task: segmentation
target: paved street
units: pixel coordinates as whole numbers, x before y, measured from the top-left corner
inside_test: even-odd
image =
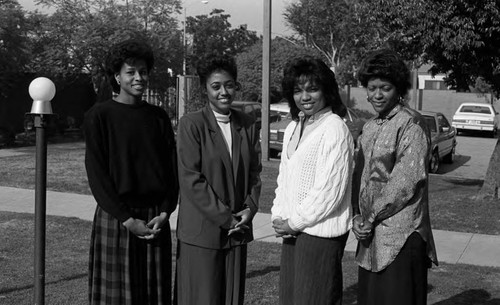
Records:
[[[478,135],[461,135],[457,136],[456,159],[453,164],[446,164],[442,163],[438,174],[443,174],[449,176],[463,177],[483,180],[486,173],[491,156],[497,141],[497,138],[490,138],[486,136]]]

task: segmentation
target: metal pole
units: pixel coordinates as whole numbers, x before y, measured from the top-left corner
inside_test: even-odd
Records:
[[[269,161],[269,115],[270,93],[270,70],[271,48],[270,49],[271,41],[271,14],[272,0],[263,0],[264,13],[263,34],[263,52],[262,75],[262,116],[261,120],[262,124],[261,134],[262,136],[261,140],[262,152],[262,161]]]
[[[346,92],[346,106],[351,106],[351,86],[349,82],[346,87],[347,87]]]
[[[187,42],[186,41],[186,7],[184,7],[184,13],[183,32],[183,74],[185,77],[186,73],[186,57],[187,53],[186,46]]]
[[[416,62],[414,62],[413,72],[412,91],[412,100],[414,107],[414,109],[418,110],[418,70]]]
[[[46,218],[46,184],[47,162],[47,146],[45,130],[45,124],[46,122],[43,114],[34,116],[34,126],[36,129],[36,170],[35,193],[35,255],[34,270],[35,274],[34,293],[34,304],[39,305],[45,304],[44,300],[45,290],[45,262]]]
[[[423,89],[418,89],[418,106],[417,110],[420,111],[423,109]]]

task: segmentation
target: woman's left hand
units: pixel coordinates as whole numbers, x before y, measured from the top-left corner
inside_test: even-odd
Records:
[[[240,221],[235,225],[236,228],[244,226],[248,226],[246,225],[252,220],[253,216],[251,211],[250,208],[247,208],[233,215]]]
[[[150,228],[158,232],[142,237],[145,239],[155,239],[158,235],[160,233],[161,229],[163,226],[168,220],[168,216],[166,212],[162,212],[157,216],[155,217],[146,225]]]
[[[278,222],[277,218],[273,223],[273,227],[278,235],[285,238],[288,237],[292,237],[298,234],[300,232],[295,231],[289,226],[288,219],[283,220]]]
[[[248,223],[252,220],[253,216],[251,211],[249,207],[235,214],[233,214],[233,217],[239,221],[234,225],[234,227],[229,230],[228,235],[231,235],[235,233],[244,233],[244,231],[249,229]]]

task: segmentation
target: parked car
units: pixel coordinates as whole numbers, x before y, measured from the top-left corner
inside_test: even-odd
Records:
[[[244,112],[252,116],[256,121],[256,125],[260,131],[262,124],[262,118],[261,120],[262,112],[262,107],[261,103],[257,102],[249,101],[232,101],[231,108]],[[275,122],[281,120],[281,117],[279,113],[271,110],[269,114],[269,123]]]
[[[452,126],[456,128],[458,134],[463,131],[480,131],[487,132],[490,136],[495,137],[498,129],[498,119],[497,117],[498,113],[492,105],[484,103],[463,103],[458,108],[452,119]]]
[[[270,110],[276,112],[280,115],[282,119],[285,119],[289,113],[290,111],[289,106],[287,102],[282,102],[278,103],[270,104]]]
[[[261,127],[261,118],[262,106],[260,103],[251,101],[233,101],[231,105],[231,108],[244,112],[248,114],[253,117],[256,121],[256,124],[259,130]]]
[[[429,172],[436,173],[439,169],[441,160],[446,163],[453,163],[455,158],[455,151],[457,143],[456,136],[456,130],[442,113],[436,112],[421,111],[427,125],[431,133],[431,146],[432,148],[429,160]]]
[[[274,105],[280,105],[280,111],[287,113],[280,121],[270,124],[269,147],[271,157],[277,157],[282,150],[284,133],[285,129],[292,120],[288,103],[285,108],[284,103]],[[351,133],[353,137],[354,143],[356,143],[358,138],[362,131],[363,126],[366,121],[358,116],[352,109],[348,108],[347,114],[343,118]],[[271,103],[271,108],[273,105]]]

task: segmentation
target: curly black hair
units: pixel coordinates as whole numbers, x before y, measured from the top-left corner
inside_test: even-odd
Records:
[[[363,87],[367,87],[368,81],[373,78],[379,78],[384,79],[392,83],[401,97],[406,96],[411,86],[411,76],[410,71],[405,63],[399,55],[395,51],[388,49],[378,49],[367,54],[361,64],[357,74],[357,77]]]
[[[237,66],[235,61],[232,57],[224,55],[213,54],[209,54],[198,62],[197,67],[197,74],[200,79],[200,84],[204,87],[206,83],[207,79],[213,72],[220,71],[225,71],[233,78],[236,83],[237,79]]]
[[[332,107],[332,112],[342,117],[346,114],[347,110],[341,99],[339,92],[339,88],[333,71],[320,59],[307,56],[291,59],[286,65],[284,71],[284,76],[282,82],[282,92],[284,97],[288,102],[293,120],[298,120],[300,110],[295,103],[294,98],[294,88],[299,84],[304,84],[309,81],[319,86],[325,98],[326,104]]]
[[[154,64],[154,57],[152,49],[148,44],[142,41],[134,39],[130,39],[118,43],[112,46],[108,52],[105,61],[105,68],[106,74],[114,92],[119,93],[120,87],[114,76],[117,73],[119,73],[124,63],[132,65],[138,60],[145,60],[148,71],[149,73],[152,69]]]

